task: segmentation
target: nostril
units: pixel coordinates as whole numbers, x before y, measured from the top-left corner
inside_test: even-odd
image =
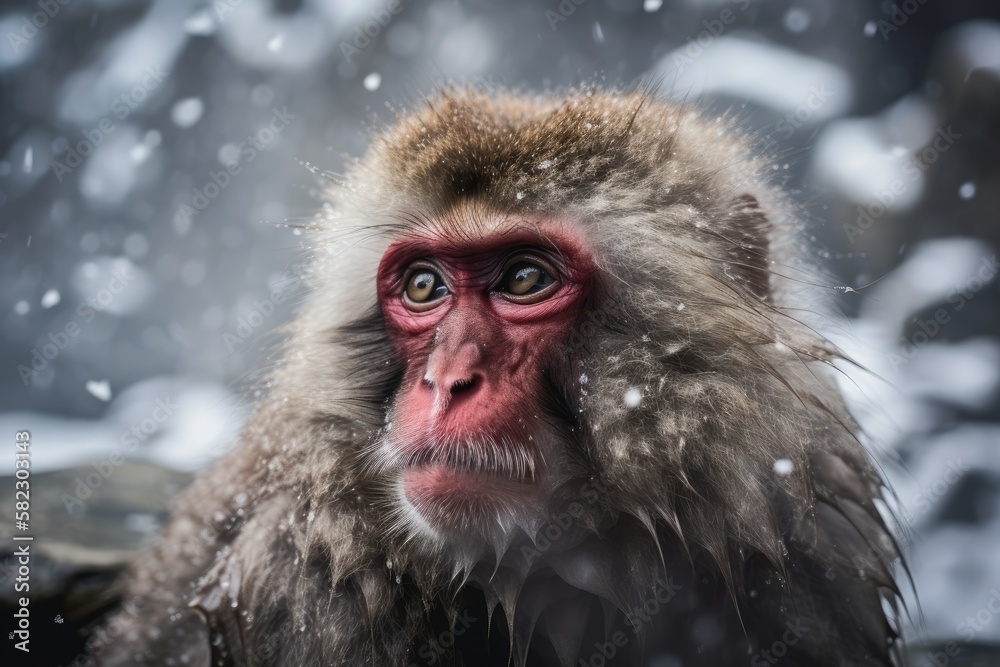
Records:
[[[450,389],[451,395],[456,395],[469,392],[478,384],[477,376],[460,379],[452,383]]]

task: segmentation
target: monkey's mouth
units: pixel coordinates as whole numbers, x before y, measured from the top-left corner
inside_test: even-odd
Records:
[[[539,473],[536,457],[530,449],[519,444],[487,442],[483,443],[474,443],[464,442],[447,446],[423,447],[402,454],[402,466],[405,471],[424,469],[438,469],[470,476],[526,484],[535,484]]]
[[[532,505],[538,494],[541,469],[534,451],[524,444],[489,440],[484,442],[461,441],[422,447],[400,452],[400,490],[403,496],[430,524],[440,528],[449,529],[465,525],[474,517],[496,516],[496,512],[522,512],[523,508]]]

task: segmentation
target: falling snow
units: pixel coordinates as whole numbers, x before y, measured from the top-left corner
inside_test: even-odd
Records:
[[[785,13],[784,20],[784,25],[791,33],[801,33],[808,29],[811,23],[811,16],[807,10],[796,7],[790,9]]]
[[[625,393],[624,398],[624,402],[627,407],[632,408],[636,407],[641,403],[642,395],[641,391],[637,388],[630,388]]]
[[[188,34],[198,36],[208,36],[214,34],[217,28],[216,23],[208,9],[202,9],[184,21],[183,28]]]
[[[593,26],[593,36],[595,43],[599,44],[603,44],[605,41],[605,36],[601,27],[599,23],[595,22]]]
[[[86,390],[94,397],[104,402],[109,402],[112,397],[112,392],[110,384],[107,380],[102,380],[100,381],[87,381],[85,385]]]
[[[49,289],[43,294],[40,304],[45,310],[53,307],[59,303],[61,299],[61,295],[59,291],[55,289]]]
[[[791,460],[787,459],[777,459],[772,466],[775,473],[781,476],[788,476],[792,473],[794,466]]]
[[[285,37],[284,33],[279,33],[270,39],[267,44],[267,49],[272,52],[276,53],[280,51],[284,45]]]
[[[191,97],[176,102],[172,108],[171,113],[171,118],[175,125],[182,128],[190,127],[196,124],[202,116],[204,111],[204,104],[200,98],[196,97]]]

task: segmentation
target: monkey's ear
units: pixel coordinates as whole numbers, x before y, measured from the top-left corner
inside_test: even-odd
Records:
[[[744,194],[736,198],[731,206],[723,234],[728,242],[726,252],[727,274],[739,281],[747,289],[761,300],[766,300],[770,297],[769,238],[771,225],[755,197],[749,194]]]

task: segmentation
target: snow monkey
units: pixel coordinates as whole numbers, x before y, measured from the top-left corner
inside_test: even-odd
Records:
[[[881,511],[885,487],[831,378],[839,353],[800,320],[808,305],[793,301],[798,229],[767,164],[731,120],[707,118],[642,91],[611,92],[585,87],[557,95],[451,89],[431,95],[374,137],[368,153],[330,186],[331,211],[313,225],[310,298],[297,315],[266,391],[235,449],[183,493],[156,548],[136,562],[129,575],[114,638],[94,653],[100,664],[424,666],[796,665],[812,667],[892,664],[898,647],[897,547]]]

